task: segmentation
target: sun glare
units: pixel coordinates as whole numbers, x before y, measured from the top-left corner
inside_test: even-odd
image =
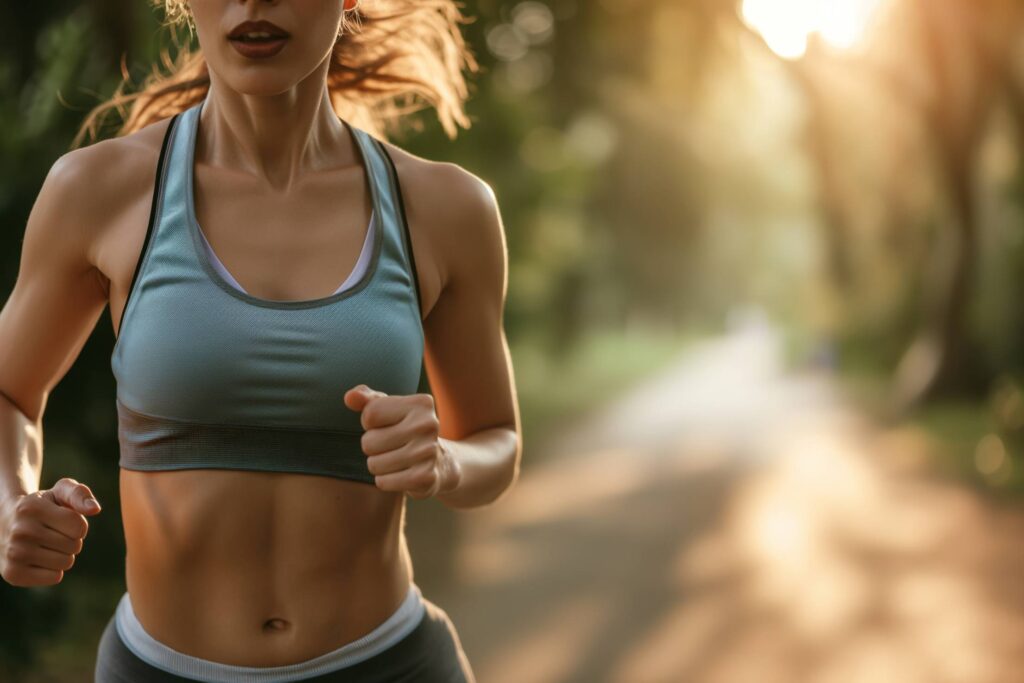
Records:
[[[743,19],[747,24],[760,33],[770,48],[779,56],[789,59],[797,59],[805,54],[810,36],[817,34],[834,48],[847,49],[853,47],[863,36],[875,11],[882,0],[744,0],[742,8]]]

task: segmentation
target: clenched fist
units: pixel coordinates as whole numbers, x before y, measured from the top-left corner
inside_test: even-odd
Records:
[[[94,515],[100,512],[101,508],[88,486],[70,478],[62,478],[50,489],[23,495],[4,501],[0,505],[0,575],[9,584],[20,587],[54,585],[61,581],[65,572],[73,566],[76,556],[82,549],[89,526],[84,515]]]
[[[374,476],[376,486],[382,490],[403,492],[416,499],[422,499],[450,492],[459,485],[462,475],[461,465],[444,446],[444,442],[439,436],[439,423],[435,410],[433,397],[429,394],[400,395],[392,396],[361,384],[345,392],[344,401],[350,409],[361,412],[361,423],[365,430],[361,442],[363,451],[368,457],[368,469]]]

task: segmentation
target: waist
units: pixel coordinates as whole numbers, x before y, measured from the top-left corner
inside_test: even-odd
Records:
[[[360,636],[384,619],[400,603],[412,580],[412,568],[402,529],[405,497],[346,480],[305,475],[223,470],[189,470],[158,472],[121,471],[121,499],[127,551],[126,578],[136,614],[154,637],[174,649],[217,661],[264,666],[307,658]]]
[[[295,676],[309,677],[327,673],[361,662],[393,646],[419,625],[426,613],[425,603],[418,585],[410,582],[402,601],[387,617],[368,632],[333,649],[313,657],[278,666],[242,666],[197,657],[178,651],[159,641],[146,631],[133,609],[130,594],[126,592],[119,601],[115,614],[115,626],[124,645],[141,659],[153,666],[182,677],[194,677],[222,683],[232,683],[243,680],[255,683],[275,683],[279,681],[294,680]],[[203,611],[203,605],[194,605],[197,611]]]

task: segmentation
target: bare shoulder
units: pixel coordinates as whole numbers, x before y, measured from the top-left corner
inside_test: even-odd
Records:
[[[486,277],[487,273],[504,275],[506,242],[496,194],[485,180],[456,164],[425,159],[389,143],[384,143],[393,159],[402,185],[411,231],[421,230],[428,233],[428,249],[438,265],[443,282],[466,278]]]
[[[0,392],[12,399],[26,414],[37,420],[43,411],[49,391],[63,377],[84,345],[109,298],[111,263],[121,283],[130,267],[124,236],[144,234],[145,226],[132,225],[134,213],[142,203],[146,183],[154,183],[162,125],[156,124],[134,135],[99,143],[63,154],[51,166],[35,200],[25,228],[15,286],[0,311]]]
[[[456,215],[467,213],[478,218],[480,213],[489,213],[497,208],[497,200],[491,186],[481,178],[457,164],[426,159],[411,153],[391,143],[385,143],[400,175],[403,189],[419,201],[431,201],[444,211]]]
[[[125,136],[103,140],[65,153],[56,159],[46,176],[34,209],[38,219],[29,223],[31,228],[52,234],[45,235],[49,244],[75,245],[86,252],[90,261],[95,264],[95,256],[125,214],[139,208],[140,203],[148,202],[155,179],[156,167],[169,119],[164,119]]]

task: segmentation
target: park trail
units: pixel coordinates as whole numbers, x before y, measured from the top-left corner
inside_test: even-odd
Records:
[[[685,352],[667,368],[523,455],[530,460],[516,486],[492,506],[447,514],[459,527],[447,576],[416,571],[425,594],[449,612],[480,683],[954,683],[1019,683],[1024,681],[1024,506],[996,504],[977,490],[930,474],[931,441],[913,428],[882,427],[852,407],[828,372],[786,370],[779,334],[757,319]]]

